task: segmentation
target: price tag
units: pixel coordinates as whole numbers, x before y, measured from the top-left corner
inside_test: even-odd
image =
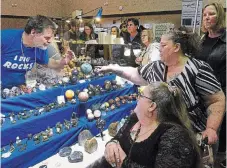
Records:
[[[61,96],[57,96],[57,100],[58,104],[66,103],[65,102],[65,98],[62,94]]]
[[[26,80],[26,86],[28,86],[32,88],[36,86],[37,81],[35,80]]]
[[[85,83],[87,81],[84,80],[80,80],[79,83]]]

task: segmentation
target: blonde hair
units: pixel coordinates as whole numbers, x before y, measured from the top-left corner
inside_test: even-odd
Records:
[[[150,29],[145,29],[141,32],[147,32],[148,37],[148,41],[151,43],[154,39],[153,31]]]
[[[219,31],[220,29],[224,29],[226,26],[226,17],[224,9],[222,4],[218,3],[214,2],[216,3],[211,3],[206,5],[203,9],[203,12],[205,8],[209,6],[214,6],[217,12],[217,21],[216,25],[215,30]],[[207,32],[207,30],[204,25],[203,23],[202,26],[202,30],[203,32]]]

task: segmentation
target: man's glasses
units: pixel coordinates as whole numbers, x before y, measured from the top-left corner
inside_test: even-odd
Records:
[[[150,98],[145,96],[140,93],[138,93],[138,98],[140,99],[141,98],[145,98],[151,100],[152,102],[154,101]]]

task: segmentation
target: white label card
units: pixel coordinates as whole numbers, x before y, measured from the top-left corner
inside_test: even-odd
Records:
[[[58,104],[66,103],[65,102],[65,98],[62,94],[61,96],[57,96],[57,100]]]
[[[80,80],[79,83],[85,83],[87,81],[84,80]]]

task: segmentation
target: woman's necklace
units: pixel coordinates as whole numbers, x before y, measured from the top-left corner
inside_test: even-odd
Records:
[[[135,136],[129,151],[128,157],[129,163],[130,161],[130,160],[132,149],[136,140],[137,139],[141,129],[141,123],[138,129],[135,134]],[[135,132],[135,131],[133,131],[131,132]],[[131,136],[131,133],[130,134]]]

